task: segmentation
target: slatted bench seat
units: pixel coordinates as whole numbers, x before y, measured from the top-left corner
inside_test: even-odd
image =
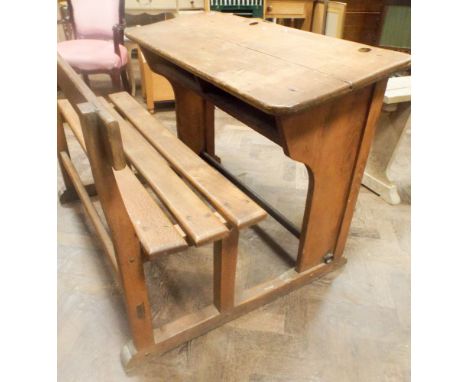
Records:
[[[127,93],[118,93],[110,96],[111,103],[93,93],[67,63],[58,56],[58,83],[66,98],[58,100],[58,155],[66,190],[81,200],[107,255],[119,277],[125,299],[132,336],[132,348],[136,353],[155,347],[155,339],[153,333],[152,318],[143,268],[144,261],[157,260],[158,256],[183,250],[192,245],[199,246],[210,243],[214,243],[214,288],[213,305],[220,312],[228,311],[234,304],[234,292],[239,230],[257,223],[266,217],[265,211],[188,148],[173,134],[157,121]],[[71,160],[64,130],[65,122],[71,130],[89,159],[98,198],[104,213],[106,224],[102,222]]]

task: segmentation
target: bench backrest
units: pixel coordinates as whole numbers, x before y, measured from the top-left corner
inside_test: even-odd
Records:
[[[103,147],[106,154],[105,159],[116,171],[125,168],[126,164],[120,131],[118,123],[107,110],[108,106],[101,103],[93,92],[67,62],[63,58],[58,55],[57,60],[57,65],[58,85],[79,115],[85,139],[92,139],[100,143]]]
[[[117,179],[118,172],[123,174],[129,170],[126,165],[119,125],[109,112],[108,107],[102,103],[74,70],[59,56],[57,63],[58,82],[59,88],[64,92],[66,97],[78,114],[87,155],[89,160],[96,189],[107,222],[110,229],[119,267],[124,266],[120,255],[129,252],[129,248],[135,250],[139,250],[139,243],[133,226],[122,198]]]

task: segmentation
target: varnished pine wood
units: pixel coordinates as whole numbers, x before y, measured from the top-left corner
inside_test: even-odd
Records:
[[[122,92],[109,95],[111,100],[119,111],[128,118],[139,131],[161,154],[174,168],[177,172],[183,176],[212,203],[229,223],[239,228],[249,226],[265,218],[266,214],[261,208],[225,178],[207,164],[156,120],[133,99],[126,93]]]
[[[302,286],[336,269],[346,263],[346,259],[342,257],[339,261],[329,265],[321,264],[302,273],[291,270],[270,281],[261,284],[246,291],[233,308],[220,313],[216,307],[211,305],[195,313],[185,316],[154,330],[155,345],[147,350],[147,354],[160,355],[175,347],[180,345],[205,333],[282,296],[297,288]],[[129,369],[133,368],[144,359],[145,353],[135,351],[134,345],[130,342],[122,350],[121,359],[125,367]]]
[[[159,356],[152,356],[126,375],[118,359],[121,346],[129,340],[127,331],[119,329],[126,326],[125,312],[116,288],[98,257],[102,254],[96,239],[82,223],[79,205],[58,206],[58,281],[57,309],[58,323],[57,371],[60,382],[107,379],[117,382],[143,378],[156,382],[175,380],[190,381],[238,381],[267,382],[306,381],[312,377],[326,381],[343,381],[376,382],[385,374],[388,382],[410,382],[410,376],[410,238],[409,171],[410,155],[409,134],[404,134],[397,158],[390,173],[402,193],[402,205],[390,206],[365,188],[361,188],[345,251],[346,266],[289,294]],[[300,226],[307,185],[307,177],[303,166],[282,155],[279,147],[219,110],[216,115],[217,147],[224,161],[234,173],[249,173],[245,180]],[[167,256],[144,265],[154,313],[152,326],[157,329],[173,317],[184,316],[212,303],[212,266],[211,247],[192,248],[187,254]],[[244,230],[240,236],[237,284],[251,286],[284,272],[288,267],[276,254],[276,249],[266,247],[256,230]],[[270,218],[260,226],[293,254],[296,242]],[[68,138],[69,150],[84,182],[89,179],[85,174],[89,164],[74,138]],[[175,125],[175,112],[167,111],[155,116],[172,130]],[[335,358],[329,355],[334,354],[342,360],[339,368],[334,367]],[[97,85],[108,86],[104,75],[102,81]],[[59,170],[59,186],[64,187]],[[265,169],[265,158],[269,159]]]
[[[104,122],[98,117],[98,111],[91,103],[79,104],[80,121],[83,128],[83,133],[93,176],[106,219],[110,229],[114,245],[124,297],[126,303],[127,313],[133,340],[137,349],[143,349],[153,345],[151,309],[148,298],[143,267],[143,262],[140,245],[132,223],[128,215],[113,173],[112,167],[108,164],[107,159],[104,155],[104,146],[99,128],[99,124]]]
[[[99,216],[87,192],[80,179],[77,171],[70,159],[69,154],[63,150],[60,154],[62,162],[67,174],[70,178],[74,188],[80,199],[87,214],[90,219],[103,247],[105,252],[115,274],[118,275],[118,267],[115,253],[112,241]]]
[[[86,148],[82,131],[78,114],[73,107],[71,102],[67,99],[59,99],[57,102],[58,108],[63,115],[67,123],[84,152],[86,152]]]
[[[236,278],[237,257],[239,236],[239,231],[236,229],[232,229],[228,237],[222,240],[215,242],[214,247],[214,284],[213,288],[214,292],[214,304],[219,311],[223,312],[234,307]]]
[[[154,112],[155,102],[162,101],[174,101],[174,93],[171,84],[162,76],[151,71],[143,54],[141,49],[137,48],[138,60],[141,77],[141,88],[142,94],[145,99],[148,111],[152,113]]]
[[[287,155],[293,159],[305,164],[309,175],[309,189],[304,216],[298,256],[297,271],[303,271],[318,264],[328,255],[335,255],[335,249],[338,235],[343,217],[348,204],[349,189],[353,178],[353,172],[367,118],[373,87],[368,87],[348,94],[335,101],[330,101],[304,112],[279,118],[278,125],[283,136],[283,146]],[[351,210],[355,207],[350,205]]]
[[[253,23],[250,19],[215,12],[180,17],[151,25],[126,29],[126,35],[141,46],[150,65],[151,61],[147,53],[152,52],[202,79],[214,84],[225,91],[270,114],[292,113],[365,86],[387,76],[396,70],[408,67],[410,61],[408,55],[285,27],[264,21]]]
[[[207,125],[214,120],[214,108],[209,106],[204,99],[189,89],[187,89],[174,82],[171,82],[174,92],[178,126],[188,126],[184,129],[178,129],[178,138],[195,152],[200,153],[207,150],[206,139],[208,135],[207,129],[214,129]]]
[[[127,166],[118,176],[121,194],[128,212],[134,224],[135,229],[141,243],[147,255],[152,259],[159,255],[175,252],[179,251],[187,247],[187,243],[179,232],[174,228],[172,223],[165,214],[148,193],[129,168]],[[82,129],[78,115],[73,108],[71,103],[67,100],[63,99],[58,101],[58,106],[85,153],[87,152]],[[107,112],[112,113],[111,107]],[[104,106],[108,105],[103,103]]]
[[[175,228],[173,223],[149,194],[128,166],[125,170],[115,171],[115,177],[124,203],[132,222],[140,242],[149,258],[153,259],[160,255],[178,252],[188,247],[188,245],[183,235]]]
[[[99,105],[96,96],[82,80],[76,72],[58,54],[57,59],[58,63],[57,68],[58,83],[61,89],[65,92],[73,107],[82,102],[90,102],[94,105]],[[99,107],[100,118],[106,121],[103,133],[108,137],[104,141],[104,148],[111,160],[113,166],[116,170],[123,169],[126,165],[122,147],[122,143],[118,126],[113,121],[105,109]]]
[[[157,343],[144,348],[136,342],[128,346],[123,354],[124,361],[136,360],[151,352],[160,353],[191,339],[227,321],[298,287],[320,274],[325,273],[344,263],[344,259],[336,255],[332,264],[320,264],[326,254],[333,253],[347,208],[346,203],[356,178],[360,160],[365,154],[362,150],[375,81],[388,75],[391,70],[408,64],[408,59],[389,55],[370,55],[364,64],[354,62],[348,72],[343,69],[344,61],[331,62],[329,72],[310,74],[308,70],[316,71],[317,67],[303,65],[301,73],[297,60],[305,56],[291,56],[292,61],[282,56],[274,56],[272,52],[287,40],[282,38],[261,46],[253,46],[242,26],[235,38],[241,40],[227,41],[229,59],[249,61],[257,71],[249,78],[249,72],[241,65],[237,66],[245,73],[232,75],[233,61],[223,68],[211,59],[215,45],[200,47],[209,59],[205,63],[189,58],[184,62],[173,55],[165,54],[157,47],[144,47],[155,56],[162,56],[180,69],[181,77],[188,79],[189,86],[179,83],[188,106],[178,110],[178,134],[187,134],[186,139],[193,144],[192,150],[182,145],[192,156],[187,155],[169,139],[164,131],[155,129],[156,125],[148,120],[147,116],[136,110],[124,113],[140,131],[149,126],[151,130],[142,133],[173,166],[208,198],[230,223],[234,218],[227,213],[228,203],[218,205],[220,195],[226,188],[211,184],[211,194],[205,189],[207,170],[196,164],[197,150],[205,151],[207,146],[206,121],[203,104],[212,92],[226,100],[229,95],[272,117],[285,152],[293,158],[306,164],[314,181],[309,189],[303,236],[301,240],[297,271],[291,270],[271,281],[257,286],[233,303],[233,259],[217,257],[215,261],[215,286],[219,287],[215,294],[215,304],[221,312],[217,313],[211,307],[194,315],[184,317],[155,331]],[[270,61],[277,64],[282,60],[287,69],[294,72],[292,88],[284,89],[277,78],[270,83],[257,74],[266,72],[265,59],[267,55],[276,58]],[[221,24],[204,27],[199,22],[199,27],[188,28],[191,37],[201,40],[203,33],[220,28]],[[314,45],[323,53],[327,52],[322,42]],[[226,18],[226,23],[240,24],[245,22]],[[180,125],[193,126],[194,119],[196,123],[193,131]],[[306,86],[306,92],[296,88],[298,84]],[[184,166],[180,166],[179,157],[183,161],[191,158]],[[278,70],[280,80],[283,72],[273,65],[273,71]],[[347,58],[356,59],[349,49]],[[177,149],[167,153],[171,145]],[[299,73],[303,75],[302,83],[298,78]],[[259,87],[264,87],[261,92],[256,92]],[[312,46],[305,44],[305,51]],[[290,97],[296,91],[301,94]],[[259,86],[254,80],[261,79]],[[364,65],[368,71],[363,75]],[[210,177],[207,184],[216,178]],[[371,52],[366,49],[360,53]],[[178,45],[174,49],[178,53]],[[340,46],[333,49],[339,51]]]
[[[361,139],[358,155],[356,159],[348,198],[335,249],[335,256],[340,257],[343,255],[345,245],[348,235],[359,191],[367,160],[370,150],[375,131],[376,124],[381,111],[387,82],[386,79],[379,82],[374,85],[368,113],[364,128],[363,135]]]
[[[69,193],[73,193],[74,189],[72,181],[69,176],[65,170],[62,162],[62,158],[61,153],[64,152],[69,156],[69,151],[68,146],[65,135],[62,116],[59,109],[57,107],[57,156],[62,175],[64,180],[65,188]]]
[[[63,102],[64,102],[70,105],[68,101],[64,100],[58,100],[57,113],[57,147],[58,161],[62,174],[64,181],[65,186],[65,190],[59,195],[59,199],[60,203],[64,204],[79,200],[79,197],[75,190],[72,180],[68,174],[65,170],[62,161],[61,153],[64,152],[69,155],[68,145],[66,140],[64,127],[64,123],[62,113],[67,112],[67,110],[64,110],[61,106]],[[89,184],[84,186],[86,191],[89,196],[95,196],[96,194],[95,184]]]
[[[186,93],[186,98],[191,96],[196,99],[203,98],[212,104],[233,116],[240,121],[246,124],[271,140],[278,143],[279,141],[276,130],[273,124],[274,120],[273,116],[269,115],[262,111],[250,105],[244,101],[229,94],[191,74],[190,72],[182,69],[176,65],[155,55],[148,51],[148,63],[153,70],[171,79],[172,83],[177,85],[191,92]],[[208,118],[205,130],[198,128],[193,131],[193,122],[182,123],[178,123],[178,136],[190,138],[196,133],[200,134],[204,131],[210,135],[204,137],[201,135],[194,140],[198,142],[205,138],[206,142],[202,145],[207,153],[214,149],[214,142],[211,138],[212,130],[214,135],[214,130],[209,123],[212,114],[205,114]],[[190,139],[186,143],[190,148]],[[192,104],[200,101],[193,100]],[[184,132],[185,128],[189,132]]]
[[[143,137],[138,131],[114,111],[109,112],[116,118],[120,126],[125,152],[130,161],[153,189],[166,206],[174,215],[180,225],[196,245],[201,245],[214,240],[220,239],[228,234],[228,229],[216,218],[214,214],[169,166],[157,151]],[[105,103],[105,99],[99,99]]]

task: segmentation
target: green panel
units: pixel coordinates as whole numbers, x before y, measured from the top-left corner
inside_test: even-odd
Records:
[[[407,6],[388,6],[386,16],[385,18],[380,41],[380,45],[384,46],[400,48],[411,48],[411,7]]]
[[[225,13],[231,13],[236,14],[241,16],[261,18],[263,17],[263,0],[210,0],[210,9],[213,11],[217,11]]]
[[[263,18],[263,10],[262,6],[250,6],[252,7],[244,6],[211,6],[211,11],[217,11],[225,13],[232,13],[241,16],[251,17],[258,18]]]

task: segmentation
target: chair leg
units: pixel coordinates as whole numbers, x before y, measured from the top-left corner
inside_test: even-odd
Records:
[[[127,74],[131,87],[131,93],[130,93],[134,98],[136,94],[136,82],[133,69],[132,60],[132,52],[136,50],[136,48],[129,48],[128,51],[128,62],[126,66]]]
[[[83,79],[87,86],[90,87],[89,77],[87,73],[82,73]]]
[[[121,77],[124,90],[130,94],[131,95],[132,95],[132,91],[127,74],[127,67],[131,70],[130,66],[131,64],[130,62],[129,64],[122,68],[121,71]]]
[[[237,229],[233,228],[229,236],[214,243],[214,304],[221,313],[234,307],[235,299],[235,283],[237,260],[239,233]]]
[[[112,70],[112,71],[110,74],[112,82],[113,87],[118,90],[121,90],[122,88],[120,74],[120,69],[116,70]]]

